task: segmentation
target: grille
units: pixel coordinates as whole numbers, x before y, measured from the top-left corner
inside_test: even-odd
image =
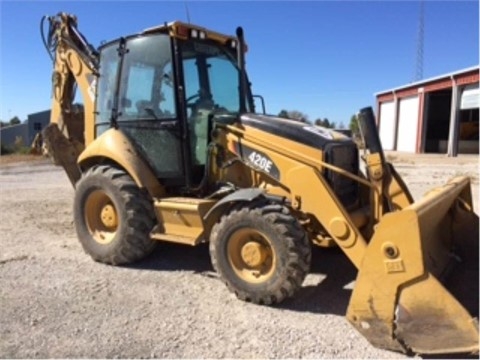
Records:
[[[357,175],[359,166],[358,151],[357,146],[352,142],[347,142],[343,143],[328,144],[325,150],[325,160],[327,163],[354,174]],[[357,182],[336,172],[326,169],[325,174],[327,181],[338,198],[344,207],[348,209],[356,205],[357,204],[359,188]]]

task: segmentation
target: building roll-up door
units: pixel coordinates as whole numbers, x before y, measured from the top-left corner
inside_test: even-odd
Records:
[[[419,98],[416,94],[416,96],[400,99],[399,106],[398,128],[397,143],[397,151],[401,151],[415,153],[416,151],[416,144],[418,129],[419,103]]]
[[[463,89],[461,97],[460,109],[462,110],[478,108],[480,107],[480,95],[479,84],[471,84],[473,85],[468,85]]]
[[[394,150],[394,144],[395,122],[395,110],[394,101],[380,103],[379,130],[380,139],[384,150]]]

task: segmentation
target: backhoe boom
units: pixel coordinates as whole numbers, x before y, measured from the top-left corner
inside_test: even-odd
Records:
[[[42,18],[42,36],[43,34],[43,23],[45,19],[49,22],[48,38],[44,38],[44,43],[53,61],[51,119],[50,124],[44,131],[43,135],[44,147],[46,154],[52,157],[57,165],[63,166],[72,184],[76,183],[80,177],[80,173],[76,164],[77,158],[86,145],[94,140],[94,115],[95,83],[97,78],[98,54],[77,29],[77,21],[76,17],[60,12],[57,16]],[[74,105],[75,95],[77,87],[79,88],[83,99],[83,105]]]

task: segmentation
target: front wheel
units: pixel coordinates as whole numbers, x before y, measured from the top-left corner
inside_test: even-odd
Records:
[[[278,303],[291,296],[299,289],[309,270],[311,258],[311,248],[307,235],[297,220],[293,217],[285,206],[263,202],[259,202],[235,209],[223,217],[212,229],[210,240],[210,253],[213,266],[227,286],[239,299],[259,304],[273,304]]]
[[[152,204],[147,195],[139,189],[130,176],[122,170],[107,165],[98,165],[88,170],[77,183],[74,204],[74,215],[76,232],[83,248],[93,259],[100,262],[114,265],[127,264],[143,258],[152,251],[156,242],[150,239],[149,235],[154,225],[154,213]]]

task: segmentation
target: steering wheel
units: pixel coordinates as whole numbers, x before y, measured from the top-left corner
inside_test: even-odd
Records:
[[[192,95],[187,98],[186,99],[186,107],[190,107],[193,108],[196,104],[194,103],[190,103],[193,102],[191,101],[201,97],[199,93],[196,94]]]

